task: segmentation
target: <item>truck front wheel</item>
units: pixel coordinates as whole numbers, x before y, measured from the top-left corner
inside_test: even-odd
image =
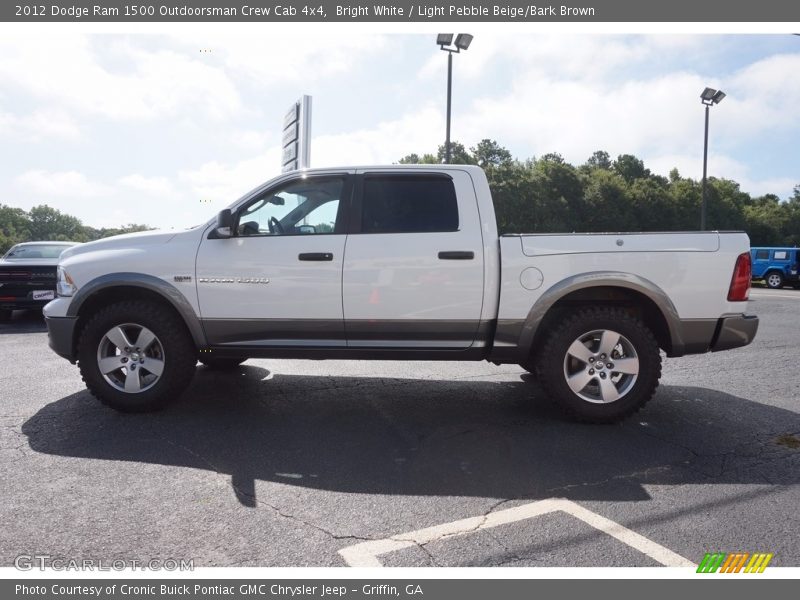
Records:
[[[80,371],[88,389],[103,404],[123,412],[148,412],[160,409],[180,395],[189,384],[195,371],[196,349],[183,324],[177,316],[155,303],[146,301],[125,301],[110,305],[100,310],[91,318],[83,329],[78,342],[78,359]]]
[[[658,345],[652,333],[641,320],[621,309],[610,307],[582,308],[550,332],[535,361],[536,375],[547,393],[554,399],[576,420],[595,423],[608,423],[620,421],[635,412],[651,399],[658,385],[661,372],[661,358]]]

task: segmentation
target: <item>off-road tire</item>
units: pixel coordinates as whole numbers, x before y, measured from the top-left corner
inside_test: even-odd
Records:
[[[620,307],[583,307],[547,333],[544,343],[534,355],[535,373],[545,392],[574,420],[591,423],[612,423],[620,421],[637,411],[651,399],[658,385],[661,372],[661,357],[655,337],[642,321]],[[638,373],[628,389],[616,400],[604,403],[585,399],[571,389],[567,381],[567,361],[571,345],[594,332],[618,332],[634,352],[638,361]],[[612,378],[613,369],[607,371],[609,383]],[[601,383],[594,377],[591,382]],[[626,376],[618,375],[621,381]]]
[[[89,391],[102,403],[118,411],[130,413],[152,412],[161,409],[179,397],[188,386],[195,372],[197,352],[193,342],[183,322],[167,308],[153,302],[138,300],[117,302],[101,309],[91,317],[81,331],[77,347],[78,363],[82,377]],[[152,386],[137,393],[129,393],[116,388],[108,382],[100,371],[98,355],[100,346],[108,331],[123,324],[131,324],[149,329],[157,337],[157,341],[163,348],[163,371]]]

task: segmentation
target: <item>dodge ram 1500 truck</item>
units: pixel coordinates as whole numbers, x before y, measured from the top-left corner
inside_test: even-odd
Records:
[[[745,314],[751,277],[749,241],[745,233],[706,232],[700,233],[515,234],[498,236],[493,203],[484,171],[474,166],[399,166],[308,170],[284,174],[251,191],[207,223],[187,230],[124,235],[71,248],[62,255],[58,269],[58,297],[45,307],[50,347],[78,366],[88,389],[103,403],[121,411],[138,412],[160,408],[186,390],[198,361],[215,368],[234,368],[248,358],[275,358],[487,361],[518,364],[533,373],[546,393],[578,420],[609,423],[630,415],[653,396],[661,374],[661,349],[669,357],[734,348],[748,344],[755,336],[759,319]]]

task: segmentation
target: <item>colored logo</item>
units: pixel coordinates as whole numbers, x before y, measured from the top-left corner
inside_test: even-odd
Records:
[[[703,559],[700,563],[697,569],[696,573],[737,573],[741,572],[748,573],[763,573],[769,563],[775,554],[772,553],[706,553]]]

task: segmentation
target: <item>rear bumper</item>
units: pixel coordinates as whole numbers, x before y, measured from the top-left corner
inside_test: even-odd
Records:
[[[735,316],[721,318],[719,324],[718,331],[710,347],[711,351],[719,351],[748,345],[755,337],[758,329],[759,321],[758,317],[754,315],[737,315]]]
[[[679,321],[676,333],[678,338],[673,334],[673,348],[669,356],[678,356],[703,353],[710,351],[722,351],[747,345],[754,339],[758,329],[759,319],[754,315],[739,314],[722,317],[718,319],[693,319]]]
[[[76,362],[74,336],[77,318],[69,317],[47,317],[46,315],[45,320],[48,332],[48,342],[51,349],[57,354],[73,363]]]

